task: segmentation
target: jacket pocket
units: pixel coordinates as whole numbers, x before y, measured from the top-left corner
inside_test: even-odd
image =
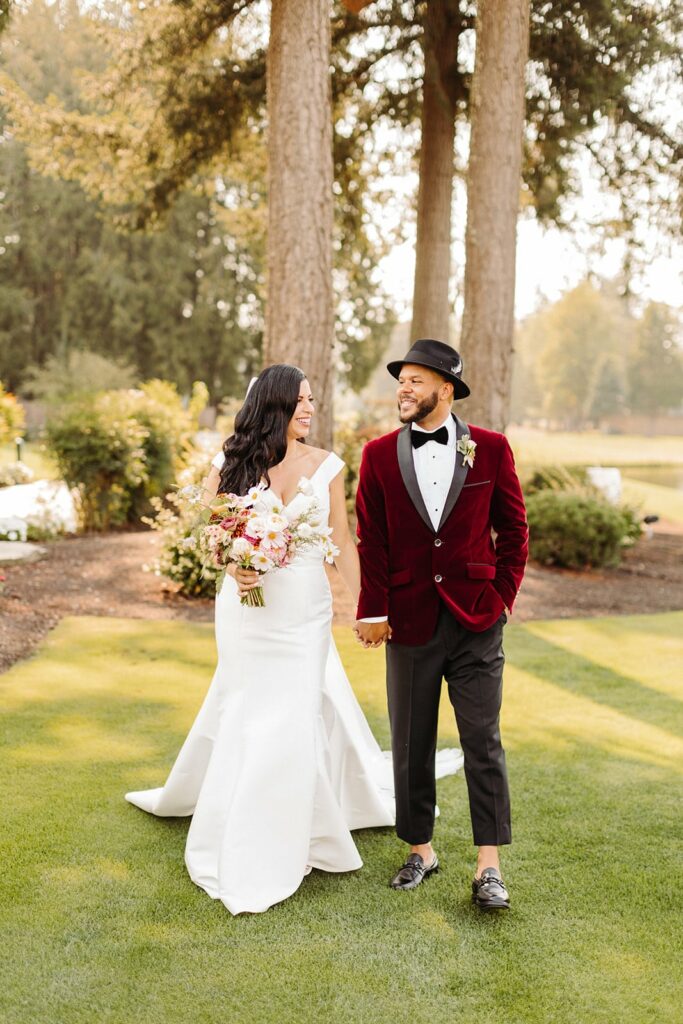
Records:
[[[412,580],[412,573],[410,569],[403,569],[389,573],[389,587],[399,587],[408,583]]]
[[[496,565],[485,563],[467,563],[467,575],[470,579],[493,580],[496,575]]]
[[[484,480],[482,481],[478,481],[470,483],[465,483],[462,489],[476,487],[485,485],[491,483],[491,480]]]

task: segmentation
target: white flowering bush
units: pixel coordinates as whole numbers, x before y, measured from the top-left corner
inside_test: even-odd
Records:
[[[13,485],[30,483],[34,478],[34,473],[23,461],[17,461],[0,466],[0,487],[13,486]]]
[[[27,535],[27,540],[31,542],[39,542],[51,540],[64,536],[67,532],[63,514],[54,504],[50,496],[46,494],[40,494],[35,498],[34,512],[26,517]]]
[[[5,541],[14,542],[27,540],[27,525],[25,520],[15,516],[9,516],[0,518],[0,541]]]
[[[204,566],[204,556],[193,533],[197,524],[197,506],[192,500],[194,489],[207,475],[210,467],[205,453],[194,452],[178,478],[179,490],[166,494],[165,499],[154,497],[150,500],[155,514],[151,517],[143,517],[143,521],[161,535],[161,548],[159,556],[146,569],[166,578],[176,585],[177,592],[189,597],[214,597],[216,590],[216,582],[221,570]]]

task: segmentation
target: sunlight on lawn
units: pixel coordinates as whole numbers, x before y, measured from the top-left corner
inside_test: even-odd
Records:
[[[3,864],[0,924],[6,937],[0,982],[13,1024],[82,1024],[96,1020],[173,1024],[222,1018],[237,1024],[299,1024],[328,1019],[338,1024],[395,1024],[427,1018],[434,1024],[474,1019],[482,1024],[571,1024],[600,1021],[628,1024],[674,1019],[670,970],[676,923],[667,886],[653,886],[653,863],[668,877],[674,869],[670,839],[680,813],[673,780],[683,763],[676,667],[683,652],[683,614],[544,622],[506,628],[508,660],[503,725],[512,785],[515,843],[504,851],[505,874],[514,896],[508,917],[481,917],[468,898],[473,856],[464,773],[439,782],[436,839],[443,872],[413,894],[394,894],[387,884],[403,850],[392,829],[363,829],[354,835],[365,867],[340,876],[314,871],[292,898],[263,915],[233,917],[189,882],[182,859],[189,820],[153,818],[125,803],[125,791],[162,784],[209,685],[216,661],[211,625],[88,617],[64,619],[37,654],[0,677],[5,757],[0,763],[0,783],[7,795],[0,849]],[[334,633],[356,693],[383,748],[388,746],[383,651],[362,651],[347,628]],[[444,693],[440,746],[458,742],[451,709]]]
[[[619,758],[631,758],[665,768],[677,774],[683,774],[683,741],[665,730],[645,723],[587,698],[566,693],[538,677],[511,667],[506,677],[506,693],[502,718],[502,731],[507,750],[515,751],[526,745],[542,745],[548,748],[569,751],[588,744]]]
[[[681,662],[683,626],[683,615],[680,611],[655,615],[612,618],[582,619],[529,623],[524,627],[528,633],[546,639],[571,654],[578,654],[590,659],[592,663],[617,672],[623,677],[664,694],[676,700],[683,701],[683,688],[681,681],[683,666]]]
[[[521,464],[601,464],[606,465],[683,464],[683,437],[673,436],[609,435],[594,431],[576,432],[546,431],[514,426],[507,432],[516,457]]]
[[[171,748],[170,735],[182,740],[209,684],[214,666],[213,628],[208,625],[88,617],[63,619],[36,660],[19,665],[7,675],[2,701],[8,711],[30,703],[45,706],[37,730],[9,752],[13,760],[49,763],[72,761],[130,762],[143,768],[143,785],[153,782],[153,773],[143,765]],[[503,724],[508,747],[541,743],[569,748],[573,740],[594,745],[618,756],[635,758],[679,772],[683,763],[683,740],[672,734],[669,701],[682,698],[676,667],[680,660],[683,612],[664,615],[608,619],[537,622],[507,628],[508,662]],[[388,746],[383,650],[361,650],[348,630],[337,629],[336,640],[354,689],[383,745]],[[440,715],[440,746],[458,742],[454,717],[444,686]],[[124,721],[133,714],[139,738],[132,747]],[[84,700],[86,713],[76,707]],[[632,709],[644,697],[645,705]]]
[[[56,715],[41,733],[40,741],[17,745],[7,755],[18,762],[59,763],[80,761],[86,763],[93,761],[122,763],[127,760],[138,761],[140,757],[152,757],[155,752],[154,745],[137,743],[134,748],[124,736],[115,737],[110,734],[105,724],[94,721],[89,717],[77,715],[62,716]]]
[[[676,523],[683,523],[683,492],[669,487],[622,477],[622,494],[624,502],[630,505],[643,515],[650,514],[655,514]]]

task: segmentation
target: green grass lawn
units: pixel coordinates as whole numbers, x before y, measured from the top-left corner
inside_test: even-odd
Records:
[[[32,469],[38,479],[57,479],[58,473],[56,465],[50,456],[44,444],[37,442],[27,442],[23,444],[22,461]],[[14,444],[0,445],[0,466],[16,461],[16,448]]]
[[[234,917],[190,883],[182,863],[187,820],[152,818],[123,802],[125,790],[161,784],[207,687],[215,658],[211,626],[98,618],[64,619],[37,657],[17,666],[0,679],[3,712],[2,955],[0,962],[0,1020],[9,1024],[214,1024],[300,1024],[310,1022],[391,1024],[662,1024],[680,1019],[681,993],[676,951],[680,952],[680,785],[683,762],[681,671],[683,613],[627,618],[541,622],[508,628],[504,728],[513,796],[515,844],[505,853],[504,868],[514,905],[507,916],[482,916],[468,900],[473,858],[463,775],[441,781],[436,841],[444,871],[413,893],[395,893],[386,886],[404,851],[391,829],[365,830],[356,836],[366,866],[360,872],[338,876],[314,872],[292,898],[263,915]],[[387,745],[382,652],[362,652],[344,630],[337,638],[349,673],[378,739]],[[446,746],[456,738],[450,714],[444,706],[441,741]]]
[[[623,500],[644,514],[654,513],[665,519],[675,523],[683,523],[683,491],[643,481],[628,478],[623,475],[622,480],[622,492]]]
[[[507,432],[517,459],[523,465],[567,464],[620,465],[648,465],[683,464],[683,437],[675,436],[609,435],[595,431],[577,432],[550,432],[514,426]]]

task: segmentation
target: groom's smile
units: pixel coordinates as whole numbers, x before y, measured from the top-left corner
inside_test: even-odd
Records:
[[[399,418],[402,423],[420,422],[433,412],[439,401],[438,386],[442,381],[428,370],[406,367],[399,376],[399,385],[397,392]]]

